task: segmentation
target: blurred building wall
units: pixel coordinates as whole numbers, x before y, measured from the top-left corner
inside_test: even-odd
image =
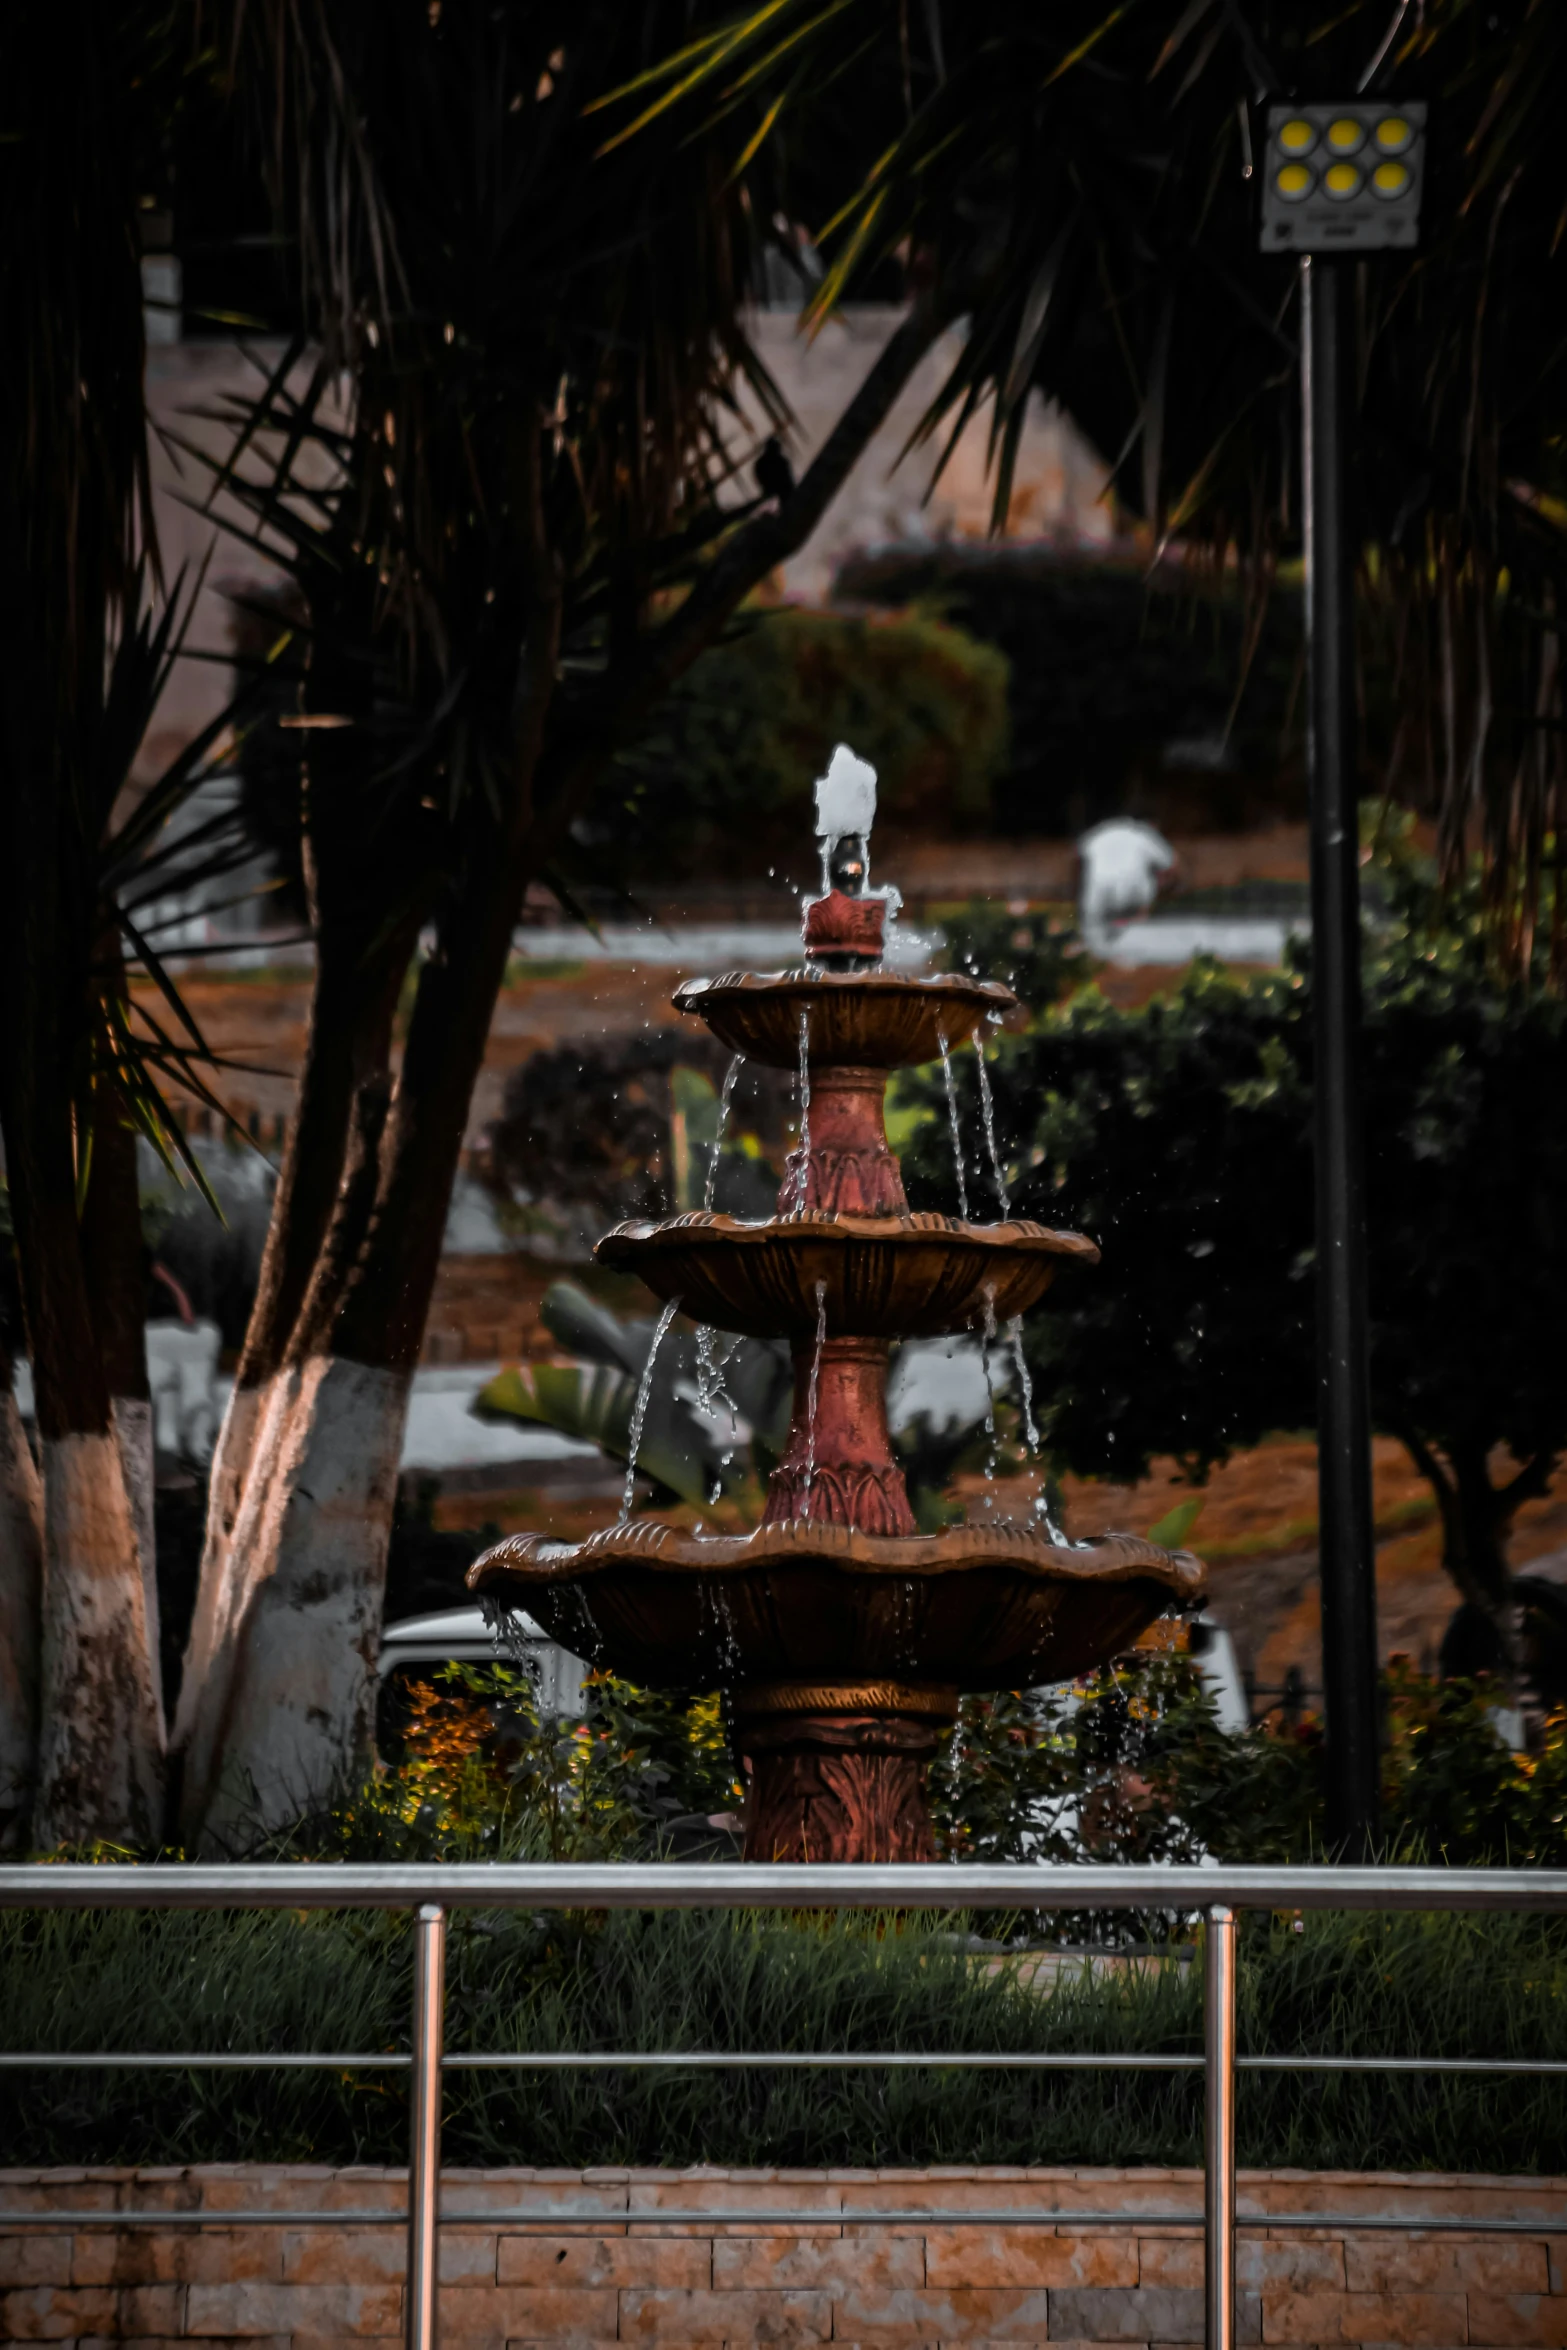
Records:
[[[277,583],[278,573],[199,510],[210,492],[211,474],[181,442],[221,458],[231,436],[220,412],[254,393],[282,350],[280,343],[156,342],[147,354],[148,401],[153,423],[153,466],[163,559],[170,582],[184,565],[192,582],[205,559],[209,566],[189,641],[194,650],[221,656],[232,648],[232,596]],[[953,330],[926,357],[810,542],[783,569],[781,587],[794,600],[824,601],[837,565],[850,553],[877,546],[983,538],[989,533],[988,418],[972,420],[933,487],[943,435],[905,455],[905,448],[962,346]],[[808,338],[789,309],[761,309],[752,318],[757,347],[796,420],[787,448],[798,475],[822,443],[902,314],[890,306],[848,308]],[[1069,422],[1034,396],[1018,454],[1009,536],[1098,547],[1113,537],[1104,463]],[[140,766],[151,774],[223,705],[231,680],[221,658],[182,662]],[[745,421],[759,437],[767,429],[755,402],[745,402]],[[739,438],[733,454],[749,457]]]

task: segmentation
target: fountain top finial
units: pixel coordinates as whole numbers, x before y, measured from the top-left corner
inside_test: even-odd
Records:
[[[876,815],[876,769],[841,742],[833,751],[826,773],[816,780],[816,832],[821,843],[823,863],[822,895],[804,906],[804,942],[808,959],[832,969],[863,969],[879,963],[883,954],[885,920],[899,905],[895,890],[870,891],[867,839]]]

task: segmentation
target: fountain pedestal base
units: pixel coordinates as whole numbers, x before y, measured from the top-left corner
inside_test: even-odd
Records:
[[[943,1734],[956,1719],[956,1691],[878,1683],[842,1686],[783,1684],[738,1691],[733,1706],[736,1747],[750,1764],[744,1858],[772,1862],[931,1861],[936,1855],[925,1786],[926,1770]]]

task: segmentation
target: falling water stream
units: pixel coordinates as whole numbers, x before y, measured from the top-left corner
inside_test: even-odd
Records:
[[[817,1319],[814,1350],[808,1388],[807,1423],[807,1455],[803,1517],[808,1520],[811,1514],[811,1502],[816,1470],[816,1424],[820,1368],[826,1332],[825,1280],[816,1281]]]
[[[736,1082],[744,1060],[744,1054],[736,1053],[731,1060],[723,1081],[719,1103],[717,1121],[704,1190],[704,1208],[709,1213],[714,1212],[716,1185],[722,1144]]]
[[[998,1149],[992,1092],[983,1050],[982,1033],[976,1028],[972,1037],[977,1066],[983,1126],[989,1160],[1003,1222],[1010,1216],[1009,1193]]]
[[[1037,1455],[1039,1447],[1039,1431],[1034,1417],[1032,1382],[1024,1350],[1021,1316],[1014,1316],[1007,1325],[1007,1338],[1017,1375],[1025,1441],[1030,1456]]]
[[[633,1503],[635,1474],[656,1359],[660,1346],[680,1307],[679,1297],[666,1302],[656,1326],[643,1369],[630,1423],[628,1460],[619,1521],[623,1525],[629,1520]]]
[[[984,1473],[988,1489],[986,1500],[987,1514],[994,1515],[996,1506],[995,1487],[998,1464],[998,1445],[992,1356],[997,1334],[993,1284],[987,1282],[984,1288],[984,1315],[982,1329],[982,1360],[987,1398],[984,1424],[987,1443],[987,1449]]]
[[[977,1065],[984,1132],[992,1174],[1003,1221],[1010,1217],[1010,1197],[997,1140],[993,1097],[983,1050],[982,1032],[976,1028],[972,1037]],[[1007,1342],[1017,1376],[1024,1436],[1029,1455],[1037,1455],[1040,1439],[1034,1415],[1032,1383],[1024,1352],[1021,1316],[1013,1316],[1006,1328]]]
[[[969,1212],[956,1090],[948,1043],[945,1034],[938,1028],[937,1037],[944,1075],[961,1219],[967,1223]]]
[[[801,1212],[805,1205],[809,1182],[809,1123],[810,1101],[809,1052],[809,1007],[802,1007],[799,1017],[799,1059],[798,1092],[800,1117],[799,1138],[794,1180],[790,1188],[790,1212]]]

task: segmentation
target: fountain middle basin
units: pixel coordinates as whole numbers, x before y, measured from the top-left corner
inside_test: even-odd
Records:
[[[901,1219],[832,1211],[799,1211],[755,1223],[698,1210],[653,1223],[622,1223],[603,1238],[595,1253],[607,1267],[636,1274],[663,1300],[677,1298],[690,1317],[741,1335],[797,1337],[815,1330],[822,1306],[831,1332],[845,1336],[926,1337],[977,1326],[987,1303],[997,1324],[1030,1309],[1045,1294],[1063,1256],[1096,1263],[1100,1251],[1086,1236],[1019,1221],[989,1226],[905,1210]]]

